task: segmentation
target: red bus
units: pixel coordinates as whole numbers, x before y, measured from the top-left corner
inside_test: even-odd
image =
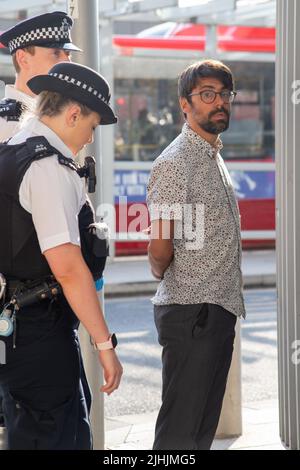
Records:
[[[126,196],[130,205],[136,202],[145,203],[147,181],[152,162],[180,131],[184,122],[177,103],[177,76],[184,67],[197,60],[213,55],[206,53],[208,30],[205,25],[185,23],[180,25],[169,21],[135,35],[114,36],[114,88],[116,109],[119,119],[115,142],[115,203],[118,211],[118,196]],[[238,199],[241,215],[243,248],[267,248],[275,246],[275,169],[274,156],[275,28],[218,25],[216,29],[216,53],[213,57],[223,60],[233,70],[236,80],[237,97],[233,107],[230,128],[222,137],[223,145],[222,154],[230,171]],[[116,254],[121,255],[146,253],[146,241],[116,242]]]
[[[238,199],[241,215],[243,248],[266,248],[275,246],[275,165],[274,160],[275,32],[274,28],[220,25],[216,27],[216,51],[210,54],[207,49],[208,27],[200,24],[167,22],[150,28],[136,35],[114,36],[114,86],[115,108],[120,120],[115,129],[115,204],[117,216],[116,222],[117,232],[122,232],[125,239],[131,221],[136,217],[135,211],[127,216],[127,227],[119,227],[118,222],[120,196],[126,197],[129,208],[135,203],[146,204],[146,188],[152,162],[160,153],[180,132],[183,122],[177,99],[177,77],[184,67],[195,61],[207,56],[222,59],[232,70],[236,79],[237,96],[233,107],[230,128],[222,137],[224,145],[222,153],[231,174]],[[116,241],[116,255],[146,254],[147,242],[135,235],[128,241]]]

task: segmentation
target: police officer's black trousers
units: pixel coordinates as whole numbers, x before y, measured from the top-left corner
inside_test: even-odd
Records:
[[[205,304],[191,305],[177,305],[154,306],[155,323],[158,331],[159,342],[163,347],[162,361],[163,365],[163,380],[162,405],[157,419],[153,449],[160,450],[209,450],[216,432],[226,386],[227,377],[231,361],[234,341],[236,316],[216,304]]]
[[[83,367],[76,331],[68,325],[64,324],[62,312],[58,312],[58,316],[52,321],[52,317],[46,314],[46,321],[39,317],[39,322],[19,327],[19,334],[16,349],[13,349],[11,336],[7,344],[7,364],[0,367],[0,383],[4,391],[3,406],[8,445],[8,450],[65,450],[92,449],[89,419],[89,409],[91,401]]]

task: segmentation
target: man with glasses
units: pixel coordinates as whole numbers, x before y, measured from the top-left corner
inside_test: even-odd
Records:
[[[232,355],[237,317],[246,316],[242,291],[240,222],[239,212],[230,176],[219,153],[222,145],[219,135],[229,127],[231,105],[235,97],[233,76],[229,68],[219,61],[206,60],[189,66],[179,77],[179,101],[186,121],[180,134],[154,162],[149,182],[147,200],[151,221],[151,235],[148,251],[152,272],[161,281],[153,301],[155,320],[159,341],[163,348],[163,380],[162,403],[156,424],[154,449],[199,450],[210,449],[217,428]]]

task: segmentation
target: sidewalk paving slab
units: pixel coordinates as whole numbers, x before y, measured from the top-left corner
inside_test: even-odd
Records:
[[[242,413],[243,417],[243,433],[241,436],[228,439],[215,439],[212,446],[212,450],[286,450],[279,437],[278,410],[278,404],[277,400],[252,402],[243,405]],[[148,414],[136,415],[130,415],[112,418],[106,418],[105,422],[106,426],[106,449],[111,450],[151,450],[153,442],[156,416],[158,412],[153,412]],[[112,429],[112,422],[115,423]]]
[[[278,404],[276,400],[247,403],[243,405],[243,433],[241,437],[230,439],[215,439],[212,450],[223,450],[227,449],[238,450],[285,450],[280,440],[278,425]],[[136,257],[120,257],[108,264],[105,273],[105,295],[112,296],[143,293],[148,294],[154,294],[158,283],[152,276],[146,255]],[[155,423],[157,412],[138,415],[130,415],[115,417],[106,417],[105,422],[106,448],[112,450],[148,450],[152,449]],[[244,287],[264,286],[274,286],[276,282],[276,261],[275,250],[243,251],[242,268],[244,279]],[[3,448],[4,434],[3,428],[0,428],[0,449]]]
[[[109,297],[122,295],[145,294],[154,294],[158,285],[158,281],[153,276],[150,269],[147,256],[138,256],[134,257],[118,257],[108,263],[105,272],[105,295]],[[242,257],[242,267],[244,287],[264,287],[276,285],[276,259],[275,250],[262,250],[248,251],[244,250]]]

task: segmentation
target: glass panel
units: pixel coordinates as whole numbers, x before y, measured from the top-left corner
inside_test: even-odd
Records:
[[[116,136],[115,159],[120,160],[143,161],[153,161],[161,152],[180,132],[182,125],[181,113],[177,103],[177,85],[175,81],[163,80],[123,80],[116,80],[115,85],[115,94],[117,115],[119,116],[119,123],[116,129]]]
[[[140,79],[132,80],[124,79],[115,81],[115,89],[116,107],[119,118],[119,124],[116,128],[116,160],[139,161],[153,161],[161,152],[180,132],[183,122],[183,117],[178,104],[176,80],[144,80]],[[275,67],[273,63],[236,62],[228,63],[236,78],[236,87],[238,94],[232,109],[231,121],[229,130],[221,135],[224,146],[222,153],[223,158],[229,160],[242,160],[269,161],[274,160],[274,97]]]
[[[254,63],[236,62],[234,63],[228,63],[236,79],[236,89],[238,92],[232,111],[231,121],[229,129],[221,135],[224,146],[222,150],[222,158],[229,160],[258,160],[269,161],[274,160],[274,134],[275,118],[274,113],[275,81],[275,65],[271,63]]]

